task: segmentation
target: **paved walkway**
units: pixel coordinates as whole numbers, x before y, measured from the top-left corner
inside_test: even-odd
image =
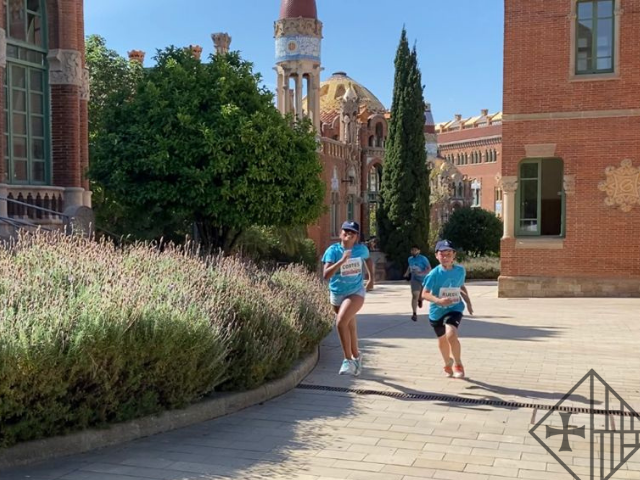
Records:
[[[382,284],[370,295],[358,322],[366,364],[361,378],[337,376],[342,356],[335,332],[324,341],[318,366],[303,383],[319,389],[299,388],[275,400],[217,420],[123,445],[42,465],[0,474],[2,480],[30,479],[35,480],[194,480],[219,478],[325,480],[333,479],[394,480],[445,479],[457,480],[572,479],[565,469],[528,433],[534,424],[550,414],[544,425],[563,426],[560,414],[542,408],[556,403],[593,368],[631,407],[640,412],[640,299],[498,299],[495,283],[479,282],[469,286],[477,315],[464,319],[461,334],[468,380],[447,379],[440,376],[440,355],[423,313],[416,324],[410,320],[408,285],[404,284]],[[589,432],[584,440],[575,434],[568,435],[571,451],[558,452],[563,436],[554,435],[545,441],[580,478],[590,478]],[[612,479],[640,479],[640,452],[613,474]],[[588,407],[590,395],[588,379],[561,405]],[[635,433],[614,445],[613,460],[608,450],[595,449],[596,469],[602,457],[606,471],[611,461],[618,462],[619,443],[631,444]],[[608,408],[604,387],[595,381],[596,408]],[[589,414],[572,414],[567,429],[589,424]],[[640,428],[640,420],[615,416],[619,428]],[[607,416],[596,415],[594,428],[610,426]],[[347,391],[354,389],[379,392],[365,395]],[[611,408],[620,408],[620,401],[611,396]],[[461,401],[461,397],[479,400],[476,404]],[[546,439],[542,427],[538,436]],[[626,446],[625,455],[634,450]]]

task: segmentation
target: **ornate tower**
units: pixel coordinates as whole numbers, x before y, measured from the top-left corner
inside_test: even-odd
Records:
[[[312,121],[316,131],[320,133],[320,85],[322,24],[317,18],[316,0],[281,0],[280,18],[275,23],[276,57],[277,87],[277,107],[284,114],[293,113],[300,119],[306,114]],[[303,105],[303,98],[306,92],[306,105]]]

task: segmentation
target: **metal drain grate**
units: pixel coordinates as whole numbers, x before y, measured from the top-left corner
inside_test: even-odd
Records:
[[[576,407],[536,404],[511,401],[484,399],[476,399],[452,395],[420,394],[359,389],[355,389],[343,387],[337,387],[320,385],[300,384],[296,388],[307,390],[316,390],[346,393],[353,393],[359,395],[373,395],[394,398],[418,400],[431,401],[438,401],[470,405],[536,409],[541,410],[551,410],[581,414],[589,414],[592,412],[597,415],[609,415],[640,418],[640,414],[635,412],[627,411],[599,409],[593,409],[582,407]]]

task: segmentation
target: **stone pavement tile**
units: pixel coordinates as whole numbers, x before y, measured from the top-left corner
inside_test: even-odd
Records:
[[[405,449],[410,450],[423,450],[425,443],[419,441],[399,440],[381,439],[377,445],[382,446]]]
[[[415,467],[423,467],[431,469],[439,470],[456,471],[462,472],[466,464],[458,462],[450,462],[442,460],[435,460],[420,458],[418,458],[414,464]]]
[[[565,470],[561,472],[555,472],[551,473],[548,471],[533,470],[529,470],[522,468],[518,470],[518,478],[532,480],[550,480],[551,478],[554,480],[572,480],[575,478]]]
[[[394,474],[386,473],[362,472],[354,472],[349,475],[348,479],[353,480],[402,480],[402,476]]]
[[[62,480],[149,480],[149,477],[144,477],[134,476],[119,474],[97,473],[78,471],[67,474],[59,479]]]
[[[505,458],[509,459],[518,460],[522,457],[522,453],[519,451],[506,450],[501,447],[497,449],[473,448],[471,454],[474,455],[478,455],[496,458]]]
[[[440,444],[426,443],[423,449],[423,453],[433,452],[437,452],[446,454],[450,454],[471,455],[473,448],[469,447],[457,445],[445,444]]]
[[[135,477],[139,477],[162,480],[174,480],[180,477],[184,477],[184,473],[173,472],[166,469],[169,465],[165,466],[165,468],[155,468],[121,465],[117,465],[105,463],[94,463],[82,467],[74,473],[101,473],[115,475],[125,475]]]
[[[385,465],[382,463],[375,463],[364,461],[339,460],[331,467],[336,468],[350,469],[357,471],[376,472],[380,472]]]
[[[475,448],[494,449],[494,450],[499,448],[499,442],[462,438],[454,438],[451,443],[453,445],[465,446]]]
[[[398,449],[394,447],[390,447],[371,445],[367,445],[355,444],[350,446],[349,451],[363,453],[369,455],[394,455]]]
[[[396,474],[400,475],[404,475],[405,477],[426,478],[432,478],[432,477],[436,470],[428,468],[412,466],[405,466],[387,465],[382,469],[382,473]]]
[[[547,470],[547,463],[542,462],[524,461],[520,459],[519,460],[511,459],[500,458],[496,458],[494,464],[496,467],[519,468],[523,469],[544,471]],[[549,456],[548,460],[553,462],[553,458]]]
[[[412,455],[382,454],[372,454],[365,457],[364,461],[367,462],[381,463],[387,465],[410,466],[414,463],[417,458],[416,454]]]
[[[475,455],[469,455],[453,454],[449,453],[445,455],[443,460],[453,462],[461,462],[466,464],[479,465],[493,465],[495,459],[494,457]]]
[[[517,478],[518,473],[519,469],[514,467],[513,468],[505,467],[497,467],[493,466],[481,465],[468,464],[465,468],[464,472],[472,473],[489,475],[490,476],[498,476],[510,478]]]
[[[488,480],[488,475],[473,473],[462,472],[446,471],[436,471],[433,477],[434,479],[455,480]]]
[[[407,433],[392,431],[369,430],[365,430],[360,433],[361,436],[368,437],[373,437],[379,439],[404,440],[407,436]]]
[[[323,458],[329,458],[339,460],[362,461],[367,455],[366,453],[362,453],[349,451],[339,450],[324,450],[316,454],[316,457]]]
[[[352,444],[351,449],[357,445],[373,446],[377,443],[378,439],[371,437],[366,437],[361,435],[353,434],[337,434],[335,438],[336,441],[341,441],[346,442]],[[353,451],[358,451],[357,449]]]

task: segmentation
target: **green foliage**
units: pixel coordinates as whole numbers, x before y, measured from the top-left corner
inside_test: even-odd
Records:
[[[464,207],[456,210],[450,217],[448,222],[444,225],[442,233],[442,238],[446,238],[452,241],[456,247],[473,256],[478,256],[490,254],[498,254],[500,250],[500,242],[503,232],[503,225],[501,220],[492,212],[479,208]]]
[[[260,77],[252,72],[252,64],[242,60],[237,53],[217,55],[208,63],[199,62],[188,50],[169,48],[158,53],[156,66],[146,70],[133,95],[120,92],[107,98],[109,102],[103,113],[103,130],[96,139],[90,175],[119,206],[112,223],[116,233],[131,233],[143,239],[169,238],[180,241],[196,227],[196,238],[208,247],[229,252],[241,233],[252,225],[284,227],[312,223],[322,214],[324,193],[315,137],[309,121],[296,122],[282,116],[273,105],[272,94],[259,86]]]
[[[424,131],[424,119],[425,105],[416,49],[410,51],[405,30],[403,29],[395,61],[395,80],[389,132],[385,148],[385,165],[382,176],[381,199],[378,215],[380,245],[387,257],[404,271],[411,246],[418,244],[425,253],[428,249],[429,227],[429,203],[430,193],[429,174],[426,158]]]
[[[239,254],[249,257],[258,263],[298,263],[302,264],[311,271],[316,270],[318,261],[315,244],[306,234],[306,227],[251,227],[242,233],[237,242],[234,251]]]
[[[497,257],[479,257],[471,258],[471,257],[461,261],[460,264],[464,266],[466,270],[466,276],[467,280],[497,280],[500,274],[500,259]]]
[[[25,441],[118,422],[190,404],[215,390],[252,388],[287,371],[301,353],[311,351],[331,329],[333,316],[320,281],[298,267],[271,272],[258,269],[252,263],[232,258],[209,258],[204,261],[182,249],[166,246],[162,251],[139,244],[116,251],[111,245],[51,234],[20,239],[12,249],[0,249],[0,387],[0,448]]]
[[[142,66],[136,62],[131,62],[122,57],[114,50],[107,48],[105,39],[97,35],[92,35],[86,38],[85,46],[86,62],[89,73],[91,88],[90,100],[88,105],[89,115],[89,143],[91,162],[95,159],[96,142],[101,134],[105,132],[105,117],[111,109],[117,108],[123,100],[133,95],[143,73]],[[110,230],[123,221],[126,212],[113,196],[98,183],[92,180],[91,184],[93,209],[96,213],[96,222],[102,228]]]

